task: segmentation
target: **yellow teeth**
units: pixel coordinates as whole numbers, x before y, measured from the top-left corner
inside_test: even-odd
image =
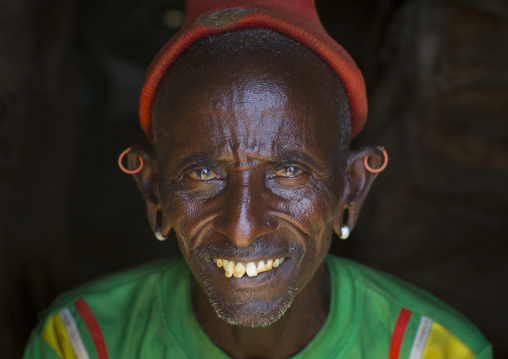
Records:
[[[264,261],[259,261],[257,265],[257,269],[258,273],[264,272],[266,269],[266,263],[265,265]]]
[[[235,278],[242,278],[246,271],[246,270],[245,266],[241,263],[237,263],[234,270],[234,274]]]
[[[272,269],[273,261],[274,260],[269,259],[271,260],[267,260],[266,263],[266,269],[264,270],[270,270]]]
[[[250,277],[256,277],[260,273],[267,271],[280,266],[283,262],[285,258],[280,258],[264,260],[253,262],[243,263],[230,260],[223,259],[213,258],[213,262],[217,265],[218,268],[223,268],[225,272],[225,276],[230,279],[233,275],[236,278],[242,278],[246,274]]]
[[[233,275],[235,268],[235,262],[233,261],[227,261],[227,263],[224,267],[225,272],[225,276],[229,278]]]
[[[249,277],[254,277],[258,275],[258,271],[255,263],[251,262],[249,262],[246,266],[246,272]]]

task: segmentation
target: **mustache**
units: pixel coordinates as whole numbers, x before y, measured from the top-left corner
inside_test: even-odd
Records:
[[[287,256],[295,258],[300,257],[303,253],[303,249],[302,245],[296,243],[286,244],[277,243],[272,240],[267,240],[262,238],[258,238],[251,243],[248,247],[238,247],[230,242],[223,242],[215,244],[205,245],[196,248],[194,252],[199,257],[204,260],[211,258],[241,258],[264,257],[285,257]]]

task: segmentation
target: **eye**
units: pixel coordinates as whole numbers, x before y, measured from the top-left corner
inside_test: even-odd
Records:
[[[292,178],[297,177],[303,173],[303,171],[297,167],[293,166],[286,166],[276,171],[275,174],[276,177],[281,177]]]
[[[200,168],[195,170],[190,173],[190,177],[194,179],[203,181],[216,179],[220,176],[214,171],[208,168]]]

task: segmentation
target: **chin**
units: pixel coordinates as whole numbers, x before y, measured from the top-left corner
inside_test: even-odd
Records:
[[[231,325],[255,328],[270,326],[276,322],[284,316],[291,306],[299,290],[290,287],[283,296],[273,301],[253,301],[237,304],[229,303],[222,300],[218,300],[213,294],[207,291],[209,300],[218,317]]]

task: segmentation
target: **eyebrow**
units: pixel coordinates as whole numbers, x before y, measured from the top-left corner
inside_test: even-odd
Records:
[[[214,162],[210,156],[205,152],[198,152],[200,153],[195,153],[185,157],[178,162],[175,168],[175,171],[179,171],[191,165],[198,163],[209,163]]]

